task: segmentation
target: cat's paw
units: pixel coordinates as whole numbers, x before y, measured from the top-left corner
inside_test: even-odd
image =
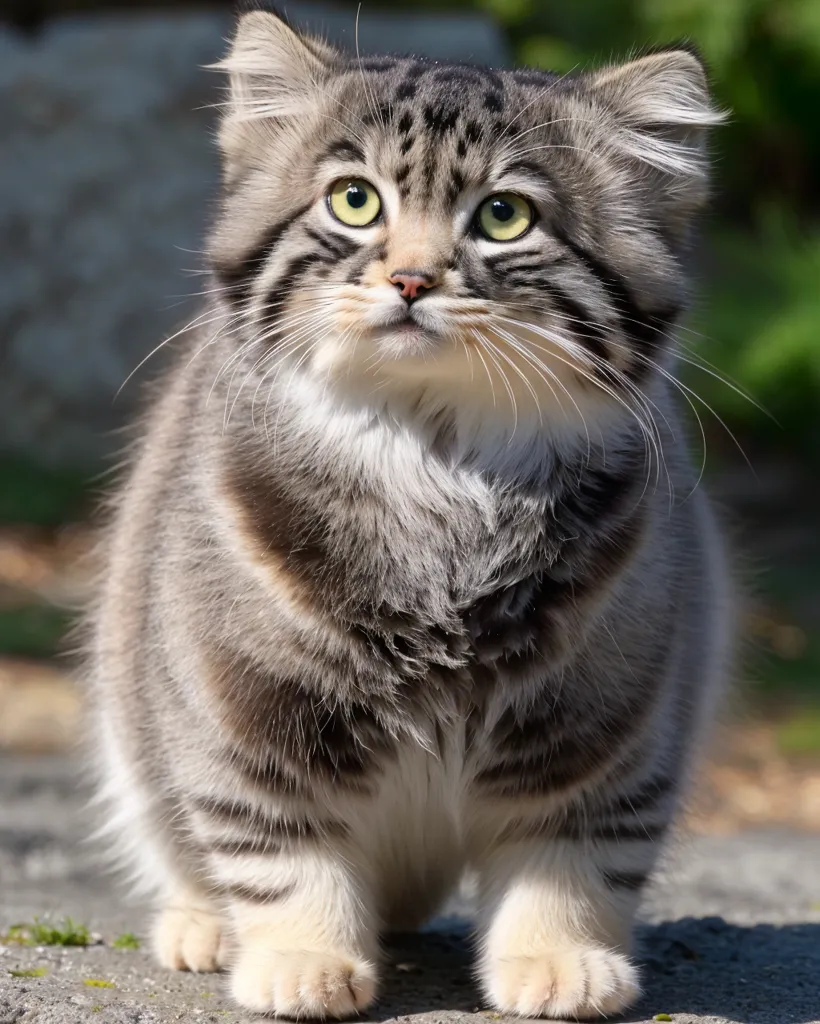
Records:
[[[499,1011],[525,1017],[576,1018],[586,1019],[617,1013],[627,1008],[636,998],[639,992],[637,970],[626,956],[603,947],[560,947],[534,955],[513,955],[485,961],[481,971],[483,986],[488,997]]]
[[[158,960],[163,967],[174,970],[189,970],[195,972],[212,972],[220,970],[225,964],[227,957],[227,948],[224,924],[218,913],[196,905],[183,903],[166,907],[161,913],[155,925],[153,939],[154,947]]]
[[[376,988],[376,973],[372,964],[358,957],[334,953],[302,950],[283,951],[251,946],[240,951],[232,972],[231,987],[233,998],[243,1008],[287,1017],[313,1019],[353,1017],[372,1003]]]

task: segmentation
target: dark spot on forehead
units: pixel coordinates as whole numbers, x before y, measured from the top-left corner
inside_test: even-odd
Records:
[[[360,146],[350,140],[342,139],[336,141],[329,145],[322,155],[322,159],[327,159],[334,156],[342,156],[363,162],[364,160],[364,153]]]
[[[482,140],[483,134],[483,130],[480,124],[474,120],[469,120],[466,125],[465,130],[465,136],[468,141],[475,144]]]
[[[504,165],[503,169],[503,173],[522,172],[544,177],[544,171],[542,167],[533,161],[523,159],[519,159]]]
[[[408,134],[412,128],[413,124],[413,118],[411,112],[405,112],[401,117],[398,124],[398,131],[403,134]]]
[[[410,64],[406,71],[404,80],[398,85],[395,96],[399,99],[407,99],[412,98],[416,95],[417,89],[416,80],[422,76],[428,69],[424,64],[420,63]]]
[[[483,107],[487,110],[496,113],[500,112],[503,108],[503,98],[500,92],[492,91],[485,94],[483,101]]]
[[[455,108],[446,109],[442,106],[434,106],[428,103],[424,109],[424,121],[428,130],[435,135],[442,135],[454,129],[459,117],[459,111]]]
[[[414,136],[407,136],[402,142],[400,146],[400,150],[402,155],[406,155],[412,147],[414,143]]]
[[[395,58],[387,56],[376,56],[357,59],[355,65],[359,70],[374,73],[385,73],[390,71],[396,67],[398,62]]]
[[[410,187],[408,181],[410,173],[410,166],[407,164],[403,164],[398,169],[395,176],[395,179],[399,189],[399,194],[402,199],[408,198],[410,194]]]
[[[485,76],[484,72],[480,69],[468,66],[455,66],[439,69],[434,76],[437,82],[445,82],[458,81],[466,83],[472,81],[483,80]]]
[[[467,142],[463,137],[458,140],[457,149],[458,156],[463,158],[467,152]]]
[[[363,118],[363,122],[367,125],[387,125],[392,122],[394,114],[393,108],[390,104],[385,102],[375,107],[370,106]]]
[[[465,183],[465,178],[460,168],[454,168],[451,173],[451,178],[448,190],[448,201],[451,205],[455,202],[463,190]]]

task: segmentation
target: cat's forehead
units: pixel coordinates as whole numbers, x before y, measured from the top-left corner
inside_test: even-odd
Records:
[[[525,112],[535,117],[541,108],[538,102],[558,80],[550,73],[501,71],[468,65],[446,64],[414,58],[374,57],[348,63],[339,79],[339,96],[349,124],[380,171],[395,180],[402,198],[427,197],[433,189],[447,206],[452,204],[465,187],[481,184],[502,155],[502,143],[509,130]]]
[[[480,126],[482,139],[490,142],[503,132],[510,119],[528,103],[557,82],[557,76],[548,72],[512,72],[462,64],[450,64],[417,58],[370,57],[352,61],[345,67],[344,82],[345,101],[355,105],[356,111],[366,124],[395,129],[409,116],[417,126],[434,136],[450,134],[462,129],[473,143],[478,142],[476,126]]]

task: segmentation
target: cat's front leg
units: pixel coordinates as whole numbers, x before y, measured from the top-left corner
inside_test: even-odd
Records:
[[[245,1009],[295,1018],[341,1018],[354,1015],[372,1003],[376,988],[377,929],[364,865],[353,846],[340,835],[322,834],[321,827],[305,822],[303,826],[287,826],[275,819],[263,824],[255,814],[254,829],[248,830],[249,820],[238,820],[235,839],[224,838],[213,844],[209,856],[210,873],[222,898],[232,937],[233,954],[229,965],[231,995]]]
[[[660,828],[643,828],[637,812],[628,811],[628,798],[618,802],[621,813],[617,819],[581,816],[567,820],[551,810],[540,814],[531,805],[520,817],[501,814],[508,822],[484,848],[479,861],[480,982],[487,997],[498,1010],[527,1017],[590,1018],[617,1013],[630,1005],[640,992],[637,970],[630,957],[632,927],[640,891],[655,861]]]

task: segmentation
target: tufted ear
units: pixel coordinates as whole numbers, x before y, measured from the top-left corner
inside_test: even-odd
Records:
[[[695,54],[685,49],[677,48],[651,54],[622,65],[607,67],[589,74],[588,85],[596,99],[611,110],[620,126],[616,144],[630,156],[660,171],[687,177],[702,177],[706,171],[705,140],[706,130],[723,122],[727,116],[712,104],[703,64]]]
[[[251,9],[239,16],[236,32],[227,56],[211,67],[228,75],[230,91],[218,136],[228,179],[235,176],[253,149],[255,142],[280,125],[283,119],[293,119],[315,108],[323,79],[340,58],[334,49],[320,40],[298,33],[281,17],[269,10]]]
[[[338,58],[336,51],[325,43],[295,31],[273,11],[251,10],[241,15],[228,55],[212,67],[228,74],[230,82],[230,102],[227,115],[236,120],[252,120],[271,117],[294,117],[304,111],[319,83]]]

